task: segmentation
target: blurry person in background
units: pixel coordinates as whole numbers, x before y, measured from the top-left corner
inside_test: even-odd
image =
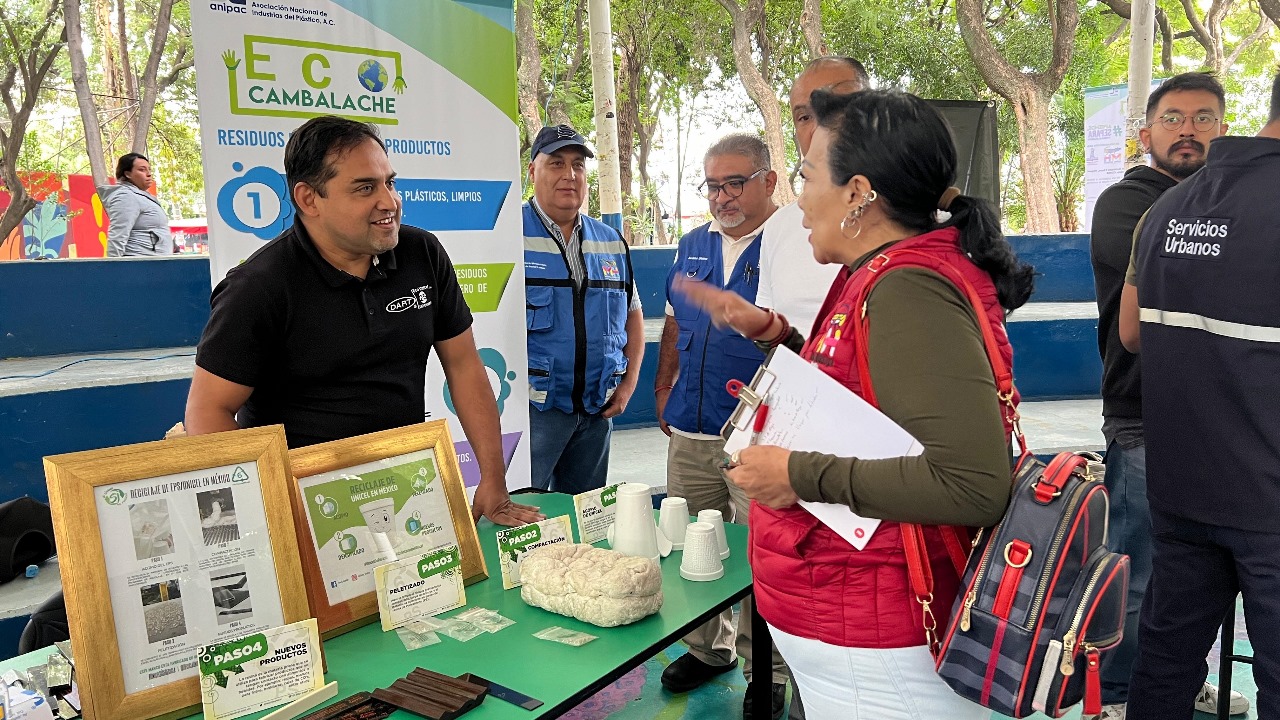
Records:
[[[128,153],[118,159],[116,170],[117,185],[101,185],[97,189],[109,219],[107,257],[136,256],[169,256],[174,252],[169,226],[169,219],[156,197],[146,191],[153,185],[152,169],[148,158],[138,153]]]

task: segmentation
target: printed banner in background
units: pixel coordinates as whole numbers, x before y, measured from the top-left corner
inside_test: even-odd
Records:
[[[513,0],[438,0],[428,3],[373,3],[360,0],[206,0],[192,4],[200,121],[207,192],[212,278],[214,285],[232,268],[292,224],[294,214],[283,173],[283,149],[291,131],[312,116],[334,114],[376,124],[384,138],[404,204],[404,222],[437,233],[456,266],[460,283],[475,317],[474,334],[500,407],[510,487],[529,485],[528,421],[519,153]],[[427,418],[449,418],[466,484],[473,487],[479,480],[479,468],[458,422],[442,370],[434,357],[427,373]]]
[[[1124,176],[1125,158],[1126,126],[1128,111],[1128,84],[1118,84],[1084,89],[1085,159],[1085,212],[1080,231],[1090,232],[1094,206],[1101,192]],[[1154,79],[1151,86],[1152,92],[1161,84],[1162,80]]]

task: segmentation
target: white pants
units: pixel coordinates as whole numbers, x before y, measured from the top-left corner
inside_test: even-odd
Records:
[[[936,674],[932,657],[925,646],[894,649],[848,648],[790,635],[770,625],[772,638],[791,670],[793,680],[799,688],[808,720],[985,720],[991,711],[956,695]]]

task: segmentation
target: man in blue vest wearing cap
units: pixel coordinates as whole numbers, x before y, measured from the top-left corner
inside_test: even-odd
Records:
[[[1273,82],[1270,120],[1257,137],[1220,137],[1210,143],[1206,166],[1162,195],[1143,219],[1121,299],[1120,336],[1127,350],[1140,353],[1149,498],[1154,552],[1152,574],[1139,619],[1138,653],[1129,690],[1127,720],[1191,720],[1195,698],[1208,672],[1204,659],[1214,642],[1220,622],[1241,593],[1254,657],[1258,718],[1280,718],[1280,460],[1280,283],[1280,205],[1275,202],[1280,184],[1280,75]]]
[[[523,208],[530,409],[532,483],[535,488],[573,494],[604,486],[607,474],[612,418],[624,411],[636,387],[644,350],[643,313],[634,281],[628,246],[616,230],[579,212],[586,199],[586,158],[595,157],[583,136],[567,125],[543,127],[534,140],[528,173],[535,193]]]

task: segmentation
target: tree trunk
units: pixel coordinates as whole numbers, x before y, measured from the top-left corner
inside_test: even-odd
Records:
[[[518,62],[518,98],[520,113],[525,123],[525,147],[530,146],[543,126],[540,109],[541,61],[537,36],[534,25],[534,0],[516,0],[516,38]]]
[[[1053,233],[1058,229],[1057,205],[1054,190],[1047,139],[1051,134],[1049,115],[1050,95],[1044,94],[1029,83],[1019,94],[1013,104],[1018,127],[1021,169],[1027,221],[1025,231],[1029,233]]]
[[[801,15],[800,22],[809,52],[810,59],[815,59],[826,56],[828,52],[823,36],[821,6],[821,0],[804,0],[804,8]]]
[[[117,97],[109,100],[108,104],[120,104],[120,98],[125,96],[124,82],[120,72],[119,63],[116,55],[118,43],[105,41],[101,43],[101,64],[107,94]],[[97,37],[106,38],[112,37],[114,32],[112,18],[113,0],[95,0],[97,31]]]
[[[620,185],[624,198],[637,196],[633,184],[633,159],[635,133],[639,122],[639,97],[642,68],[631,43],[619,43],[616,47],[619,63],[616,95],[618,99],[617,132]]]
[[[148,61],[141,80],[142,94],[131,144],[133,152],[144,154],[158,93],[158,72],[170,26],[174,0],[160,0]]]
[[[98,109],[89,84],[87,65],[84,52],[83,31],[80,12],[80,0],[63,0],[63,8],[72,79],[85,132],[86,151],[89,159],[91,172],[95,185],[106,184],[108,176],[101,126],[98,117]]]
[[[1052,57],[1044,71],[1026,72],[1012,64],[996,47],[987,29],[983,0],[956,0],[956,13],[961,34],[971,58],[988,86],[1012,104],[1018,124],[1021,172],[1023,176],[1028,232],[1054,232],[1057,226],[1055,197],[1047,143],[1051,131],[1048,116],[1050,99],[1060,86],[1070,63],[1075,35],[1079,20],[1078,0],[1051,0],[1048,7],[1052,37]]]
[[[65,24],[56,40],[51,41],[47,39],[57,20],[59,0],[51,0],[41,25],[29,33],[16,27],[3,5],[0,5],[0,25],[5,37],[0,42],[9,46],[12,52],[0,78],[0,99],[4,104],[9,125],[7,129],[0,124],[0,178],[10,194],[10,205],[0,217],[0,245],[4,242],[36,203],[27,193],[18,176],[16,162],[25,138],[31,114],[39,99],[40,91],[58,55],[68,40]],[[29,46],[19,46],[19,38],[30,38]],[[15,103],[15,84],[18,97]]]
[[[733,31],[733,51],[740,79],[746,91],[763,116],[765,128],[765,138],[775,168],[785,168],[787,158],[779,99],[752,57],[752,40],[756,27],[764,21],[765,0],[748,0],[745,7],[739,4],[738,0],[717,0],[731,16]],[[778,182],[773,197],[776,204],[784,205],[796,199],[794,193],[786,182]]]
[[[1257,0],[1262,11],[1275,25],[1280,26],[1280,0]]]
[[[137,85],[133,67],[130,60],[128,43],[129,37],[127,29],[126,12],[126,0],[116,0],[117,14],[116,26],[120,64],[122,70],[124,95],[131,100],[138,98]],[[104,45],[106,37],[104,34]]]
[[[1182,0],[1182,5],[1191,28],[1191,33],[1193,37],[1202,47],[1205,51],[1204,67],[1215,73],[1220,73],[1223,67],[1224,53],[1220,34],[1221,28],[1214,20],[1214,10],[1210,10],[1202,22],[1194,0]],[[1214,9],[1220,4],[1215,1]]]

